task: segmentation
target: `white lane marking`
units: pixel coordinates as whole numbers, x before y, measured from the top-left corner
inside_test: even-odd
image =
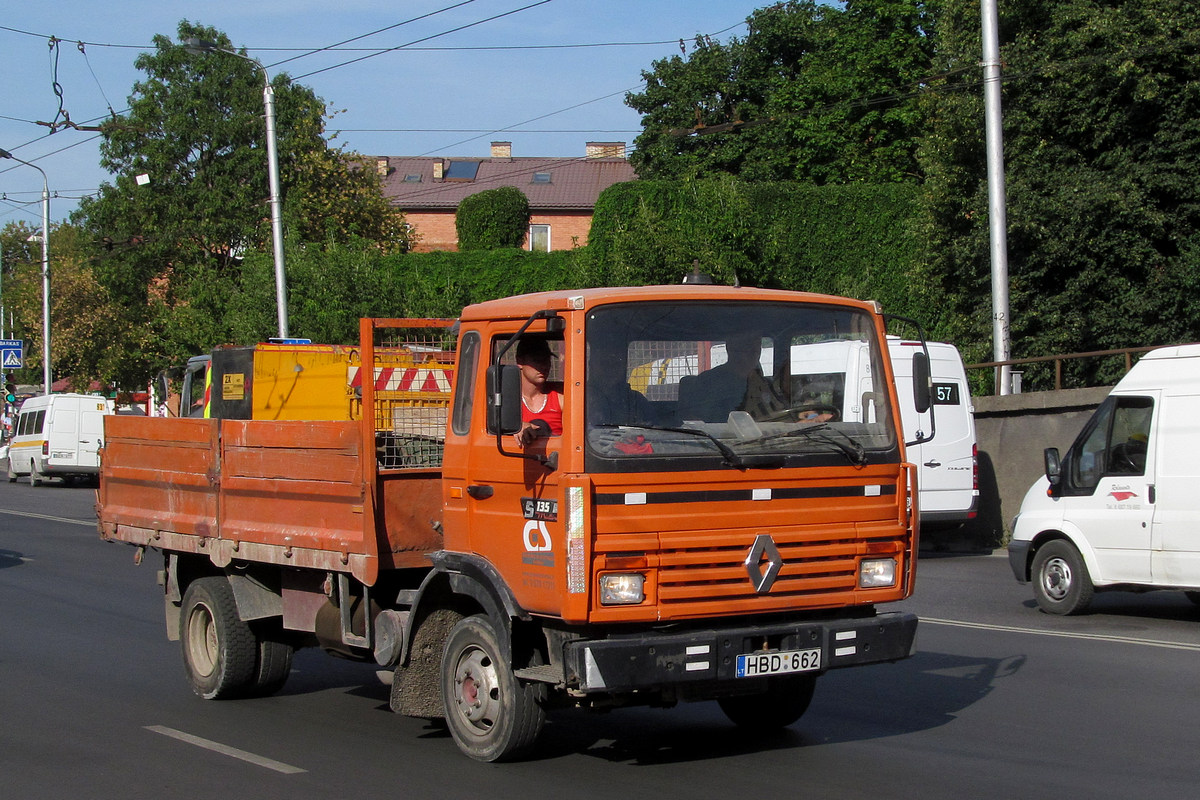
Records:
[[[43,519],[53,521],[86,526],[95,528],[97,525],[97,520],[82,520],[59,517],[29,512],[25,512],[6,509],[0,509],[0,513],[33,518]]]
[[[164,735],[192,745],[234,758],[284,774],[295,774],[307,772],[306,770],[225,745],[164,726],[146,726],[146,730]]]
[[[1047,630],[944,619],[919,617],[921,623],[1006,632],[1117,643],[1182,650],[1191,651],[1200,651],[1200,644],[1195,644],[1104,634],[1095,634]]]

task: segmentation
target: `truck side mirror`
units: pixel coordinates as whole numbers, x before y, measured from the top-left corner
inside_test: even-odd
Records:
[[[918,414],[927,412],[932,404],[932,393],[931,374],[928,356],[925,352],[920,351],[913,354],[913,389],[915,410]]]
[[[488,367],[486,375],[487,387],[487,420],[489,433],[497,434],[514,433],[521,428],[521,395],[519,366],[494,364]]]
[[[1061,481],[1061,464],[1059,452],[1057,448],[1052,447],[1044,449],[1044,466],[1045,474],[1052,488],[1057,488]]]

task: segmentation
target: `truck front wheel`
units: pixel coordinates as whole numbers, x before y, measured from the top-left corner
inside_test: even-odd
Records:
[[[1038,549],[1033,562],[1033,582],[1035,597],[1040,608],[1045,612],[1058,615],[1076,614],[1086,609],[1092,599],[1094,588],[1082,557],[1071,543],[1063,540],[1052,540]]]
[[[727,717],[738,726],[757,730],[786,727],[799,720],[807,710],[813,698],[817,675],[806,675],[769,678],[766,691],[760,693],[719,698],[718,704]]]
[[[539,700],[540,686],[520,682],[514,674],[512,666],[504,657],[494,625],[487,616],[477,615],[462,619],[451,631],[447,639],[442,659],[442,695],[448,728],[460,749],[473,759],[490,762],[514,758],[532,746],[540,733],[545,720],[545,712]]]
[[[207,577],[196,580],[188,586],[183,598],[181,640],[185,669],[193,691],[203,699],[224,699],[242,694],[255,685],[259,644],[249,626],[238,617],[234,595],[228,581],[222,577]]]

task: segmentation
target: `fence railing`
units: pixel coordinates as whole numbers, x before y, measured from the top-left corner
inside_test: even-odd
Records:
[[[1063,363],[1070,360],[1116,356],[1124,356],[1126,373],[1132,368],[1134,355],[1150,351],[1166,345],[1156,345],[1144,347],[1127,348],[1015,359],[1004,361],[984,362],[966,365],[966,370],[992,369],[995,374],[1001,366],[1016,366],[1039,363],[1054,362],[1054,390],[1063,389]],[[995,387],[998,382],[997,376],[993,373],[992,394],[997,394]]]

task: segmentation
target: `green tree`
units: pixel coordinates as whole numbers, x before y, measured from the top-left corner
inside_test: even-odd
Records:
[[[1169,343],[1200,338],[1200,200],[1195,189],[1200,164],[1200,8],[1167,0],[1069,0],[1049,5],[1025,0],[1007,5],[1001,21],[1007,182],[1013,355],[1019,357]],[[932,94],[929,101],[930,134],[921,154],[930,177],[926,184],[933,270],[951,303],[946,330],[960,341],[977,343],[967,357],[987,358],[990,333],[988,214],[981,128],[983,113],[979,91]],[[976,5],[968,0],[951,0],[944,18],[942,66],[948,73],[974,63],[980,51]],[[1112,381],[1121,365],[1082,361],[1070,367],[1079,382]],[[1026,376],[1037,386],[1048,386],[1049,375],[1032,367]]]
[[[119,381],[140,383],[162,366],[233,338],[221,304],[208,302],[215,294],[238,295],[242,256],[270,248],[270,214],[262,94],[262,72],[247,59],[221,52],[193,55],[165,36],[155,36],[156,51],[140,55],[134,64],[147,76],[133,87],[129,113],[104,125],[100,164],[114,174],[114,182],[101,187],[99,197],[82,202],[77,217],[98,245],[97,276],[120,305],[137,332],[120,362]],[[284,74],[273,76],[280,172],[289,251],[307,242],[325,243],[369,236],[381,251],[398,252],[407,248],[407,228],[383,198],[377,173],[352,154],[331,148],[325,139],[325,106],[308,88],[292,84]],[[178,26],[178,39],[198,38],[232,50],[228,37],[218,31],[184,21]],[[269,336],[269,326],[249,338]]]
[[[50,240],[50,257],[51,372],[52,380],[68,379],[73,389],[85,392],[93,381],[105,383],[115,370],[113,361],[130,331],[108,293],[99,283],[89,262],[87,244],[82,230],[71,224],[51,225]],[[4,256],[3,292],[6,336],[25,341],[24,368],[15,372],[18,382],[39,385],[43,382],[44,349],[42,260],[40,243],[27,241],[34,231],[24,224],[8,224],[0,233]]]
[[[528,198],[519,188],[507,186],[482,191],[464,198],[457,209],[455,220],[459,249],[465,251],[520,247],[527,234],[530,214]]]
[[[931,71],[936,43],[935,19],[941,0],[848,0],[841,7],[819,4],[813,0],[792,0],[755,11],[748,19],[748,34],[723,45],[699,36],[690,55],[657,60],[644,74],[646,90],[628,95],[625,102],[643,115],[643,128],[631,159],[642,178],[686,178],[725,172],[752,181],[798,180],[818,183],[871,182],[914,182],[921,179],[915,153],[923,122],[915,92]]]

